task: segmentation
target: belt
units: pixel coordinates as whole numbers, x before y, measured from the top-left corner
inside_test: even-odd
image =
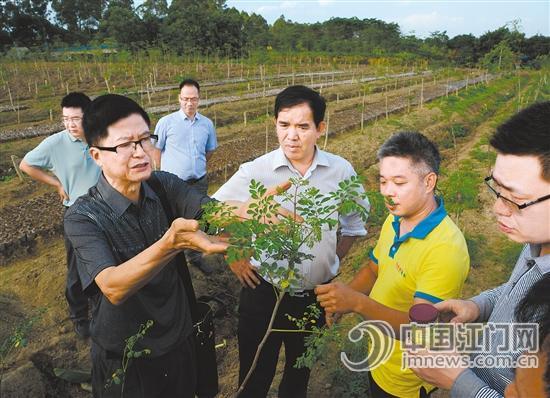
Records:
[[[301,297],[299,298],[307,297],[311,297],[315,296],[314,288],[310,290],[305,290],[291,293],[293,294],[288,296],[292,297]],[[319,284],[329,284],[332,281],[340,275],[339,271],[337,274],[328,280]]]
[[[206,178],[206,174],[205,173],[202,177],[198,178],[193,178],[185,180],[185,182],[191,185],[196,183],[205,178]]]
[[[314,297],[315,295],[314,289],[310,289],[312,290],[307,290],[294,292],[291,294],[289,294],[289,297],[305,298],[310,297]]]
[[[315,297],[316,295],[314,289],[310,289],[309,290],[297,291],[293,292],[293,293],[288,295],[288,297],[293,298],[302,298]],[[319,284],[325,284],[329,283],[341,274],[339,272],[337,275],[330,279],[325,282]],[[260,278],[261,283],[264,283],[269,285],[272,286],[270,282],[267,281],[257,274]]]

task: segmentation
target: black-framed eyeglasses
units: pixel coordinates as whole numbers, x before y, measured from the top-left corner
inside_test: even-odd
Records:
[[[550,199],[550,194],[541,197],[535,200],[521,204],[519,204],[510,199],[509,199],[504,196],[499,192],[497,190],[494,186],[494,180],[492,175],[483,178],[485,183],[491,192],[495,195],[497,199],[499,198],[503,200],[507,205],[510,205],[519,210],[521,210],[533,205]]]
[[[114,146],[110,147],[106,147],[93,145],[92,147],[102,150],[114,152],[118,154],[127,156],[133,154],[136,149],[138,144],[146,151],[153,149],[155,147],[155,143],[158,139],[158,136],[153,134],[136,141],[130,141]]]

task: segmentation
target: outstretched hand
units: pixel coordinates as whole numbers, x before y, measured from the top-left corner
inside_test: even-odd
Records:
[[[221,253],[225,253],[229,245],[224,238],[208,235],[199,229],[199,223],[195,220],[181,218],[177,218],[172,223],[168,231],[166,232],[169,243],[173,249],[191,249],[202,252],[206,254]]]

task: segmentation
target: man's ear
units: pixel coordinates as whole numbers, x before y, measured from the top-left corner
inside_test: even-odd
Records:
[[[325,121],[321,121],[317,127],[317,138],[318,138],[325,134],[327,126],[327,125]]]
[[[432,172],[431,172],[427,174],[425,178],[426,189],[428,192],[433,191],[431,192],[435,191],[436,186],[438,177],[436,173]]]
[[[90,146],[89,151],[91,157],[96,163],[99,167],[102,167],[101,156],[101,152],[98,148],[92,147],[91,148]]]

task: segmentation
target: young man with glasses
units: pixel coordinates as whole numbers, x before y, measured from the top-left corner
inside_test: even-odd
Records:
[[[325,310],[328,324],[344,313],[354,312],[370,320],[381,320],[389,323],[398,339],[383,335],[383,347],[395,347],[387,361],[369,371],[371,398],[426,398],[435,387],[422,381],[409,369],[402,369],[402,352],[399,338],[400,326],[409,323],[408,311],[412,305],[422,303],[436,303],[446,299],[459,297],[469,270],[469,257],[464,236],[447,214],[442,198],[435,195],[440,163],[440,155],[436,145],[419,132],[400,132],[391,136],[378,150],[380,192],[390,213],[383,224],[377,244],[370,254],[370,259],[349,284],[338,282],[316,286],[317,299]]]
[[[207,175],[207,163],[217,146],[217,139],[214,125],[210,119],[198,112],[200,97],[200,86],[198,82],[192,79],[185,79],[179,85],[180,90],[179,97],[180,109],[176,112],[172,113],[161,118],[156,125],[155,134],[159,137],[155,147],[159,150],[153,151],[154,166],[163,171],[172,172],[205,195],[208,188]],[[188,251],[186,254],[189,262],[198,267],[206,273],[213,271],[202,259],[199,253]]]
[[[533,105],[516,114],[498,128],[490,143],[498,152],[492,174],[484,180],[495,197],[493,208],[498,227],[511,240],[525,244],[509,280],[500,286],[482,293],[468,300],[449,300],[435,305],[442,312],[451,314],[451,322],[467,323],[474,322],[509,323],[516,322],[514,313],[518,304],[534,284],[550,273],[550,102],[541,102]],[[513,369],[509,367],[495,368],[457,368],[432,368],[414,369],[418,375],[433,384],[451,391],[451,397],[497,398],[502,396],[506,387],[513,378]],[[484,358],[500,355],[499,342],[504,336],[500,333],[492,333],[488,342],[490,352],[471,354],[471,359],[480,364]],[[515,361],[521,353],[514,352],[507,355]]]
[[[26,173],[35,180],[50,185],[56,189],[66,209],[71,206],[77,198],[86,193],[97,181],[101,170],[90,157],[82,125],[84,111],[91,101],[85,94],[78,92],[71,92],[61,100],[62,116],[62,121],[66,129],[48,137],[26,155],[20,163],[20,169]],[[74,324],[75,332],[82,338],[87,338],[89,334],[88,299],[83,294],[76,267],[77,259],[69,241],[65,235],[65,242],[68,271],[67,275],[65,295],[69,306],[70,317]]]

